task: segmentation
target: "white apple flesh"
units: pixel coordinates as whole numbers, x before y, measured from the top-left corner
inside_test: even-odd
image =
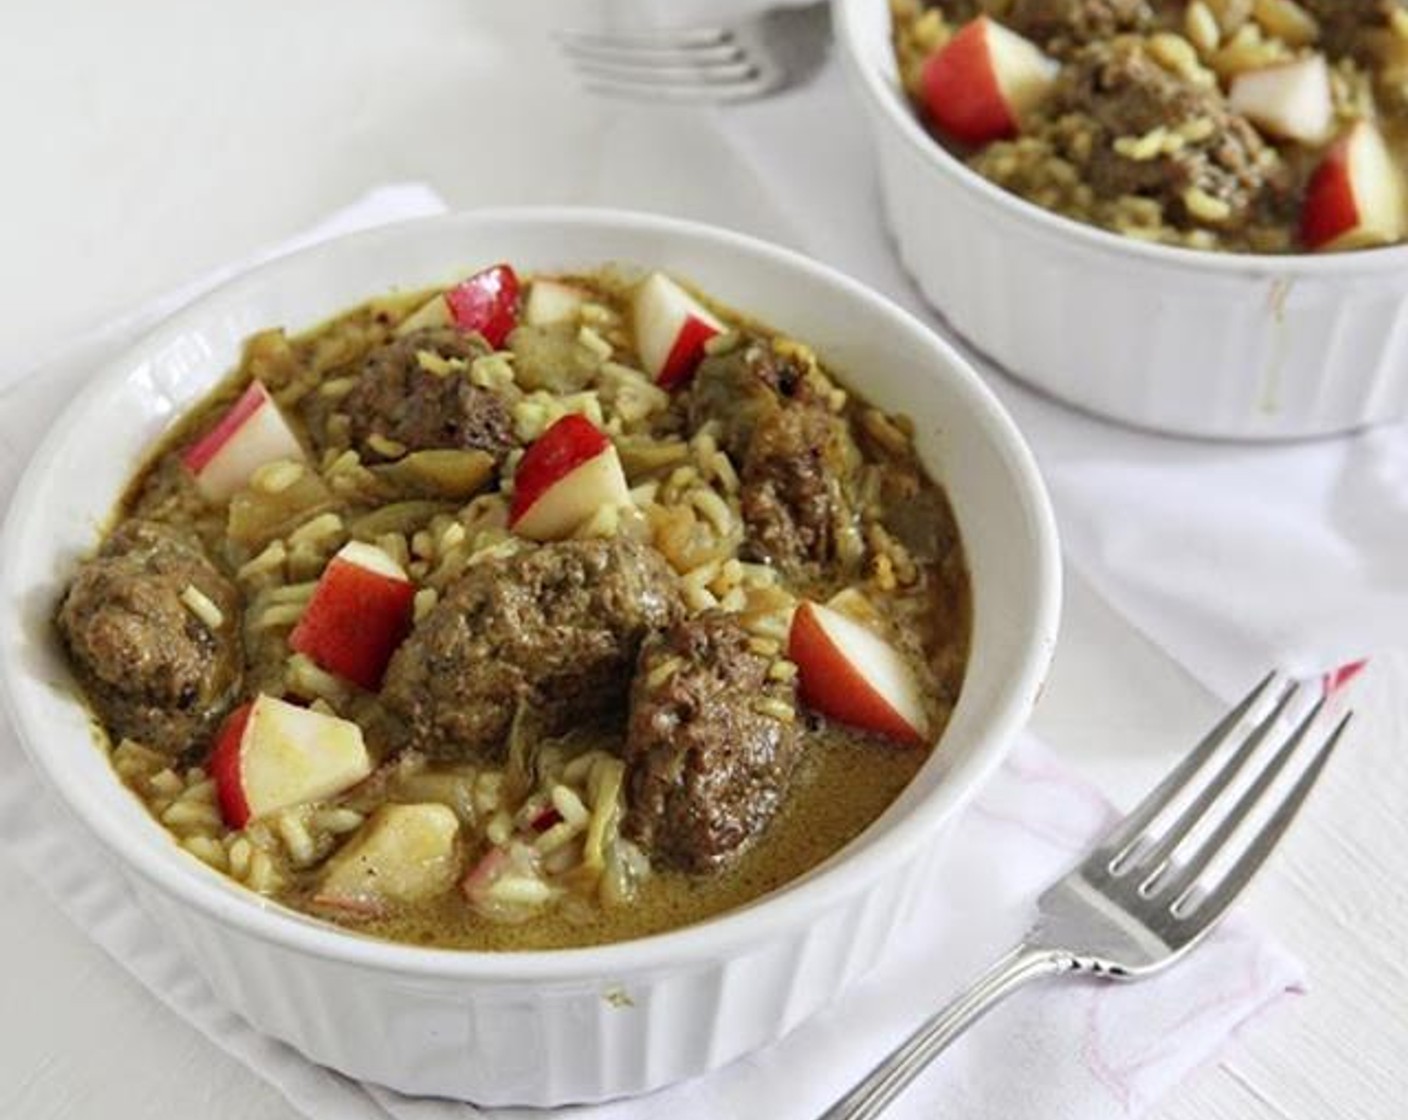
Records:
[[[584,416],[569,413],[552,424],[525,452],[514,477],[514,494],[510,504],[509,527],[520,535],[539,541],[560,539],[569,535],[604,505],[628,505],[631,499],[617,451],[609,438]]]
[[[180,459],[194,478],[198,489],[210,502],[224,502],[243,487],[261,466],[280,459],[302,461],[305,453],[275,402],[261,383],[255,380],[208,433],[184,451]]]
[[[926,740],[927,723],[922,693],[911,669],[898,650],[872,630],[840,612],[806,600],[796,609],[789,635],[788,656],[798,667],[799,692],[804,703],[835,721],[871,731],[906,745],[922,745]]]
[[[1035,44],[984,15],[967,23],[941,48],[926,60],[920,77],[926,114],[941,130],[958,141],[975,146],[1019,134],[1022,117],[1047,96],[1059,72],[1059,63],[1045,55]]]
[[[1009,109],[1017,121],[1045,98],[1059,74],[1060,64],[1045,54],[1035,43],[994,21],[987,21],[987,47],[996,82]]]
[[[366,779],[373,767],[357,723],[295,705],[262,693],[253,703],[236,734],[222,736],[211,759],[211,771],[227,823],[237,828],[279,809],[331,797]]]
[[[681,383],[691,375],[702,356],[705,342],[725,329],[722,323],[674,281],[663,273],[653,272],[637,286],[632,297],[632,315],[637,351],[646,372],[659,384],[668,387]]]
[[[426,901],[453,890],[460,873],[459,820],[451,809],[440,803],[388,804],[379,808],[356,835],[328,863],[314,898],[315,904],[353,916],[371,917],[383,914],[393,907]]]
[[[615,447],[609,444],[603,452],[574,468],[544,491],[513,527],[514,531],[527,538],[540,541],[558,540],[566,537],[604,505],[625,505],[630,503],[629,489]]]
[[[1328,67],[1322,54],[1312,54],[1292,62],[1273,65],[1240,73],[1232,81],[1229,98],[1231,108],[1268,133],[1306,144],[1320,144],[1327,138],[1333,126],[1333,105]]]
[[[1405,189],[1401,171],[1379,130],[1370,121],[1358,120],[1330,146],[1309,180],[1301,218],[1301,238],[1306,247],[1313,250],[1339,250],[1375,247],[1400,241],[1408,230],[1408,218],[1405,213]]]
[[[355,565],[364,570],[398,582],[408,582],[408,578],[402,566],[379,546],[353,540],[342,546],[335,555],[336,558]]]
[[[543,326],[575,320],[586,298],[580,289],[561,282],[548,279],[539,279],[532,282],[524,308],[524,318],[527,324],[533,326]]]

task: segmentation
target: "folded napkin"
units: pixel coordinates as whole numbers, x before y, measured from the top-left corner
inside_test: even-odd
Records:
[[[714,1074],[639,1100],[569,1111],[576,1116],[615,1120],[668,1114],[679,1120],[810,1117],[818,1113],[934,1009],[1013,942],[1030,921],[1035,894],[1074,860],[1113,816],[1102,796],[1070,775],[1042,744],[1028,735],[956,825],[932,896],[921,904],[897,946],[856,989],[779,1044]],[[1301,983],[1299,966],[1269,940],[1233,919],[1184,965],[1158,979],[1129,987],[1072,981],[1022,993],[994,1014],[991,1026],[967,1034],[891,1111],[895,1117],[944,1115],[982,1120],[1034,1116],[1088,1120],[1137,1114],[1186,1073],[1215,1054],[1234,1030]],[[175,1012],[281,1090],[295,1106],[316,1120],[448,1120],[517,1114],[439,1101],[412,1100],[376,1087],[358,1085],[261,1036],[219,1004],[197,974],[123,889],[100,848],[56,803],[5,728],[0,736],[0,848],[29,872],[69,917]],[[94,334],[0,392],[0,500],[6,499],[37,438],[101,358],[128,343],[159,315],[210,285],[207,278]],[[308,239],[442,209],[426,188],[402,186],[373,193],[312,231]]]

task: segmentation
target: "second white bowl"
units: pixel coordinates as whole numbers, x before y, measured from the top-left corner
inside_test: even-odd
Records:
[[[839,46],[876,147],[883,201],[900,259],[925,296],[965,336],[1014,375],[1071,404],[1126,423],[1178,434],[1227,438],[1282,439],[1328,434],[1408,417],[1408,246],[1324,256],[1223,254],[1146,244],[1048,212],[992,184],[965,166],[926,133],[901,90],[890,42],[890,15],[885,0],[832,0]]]

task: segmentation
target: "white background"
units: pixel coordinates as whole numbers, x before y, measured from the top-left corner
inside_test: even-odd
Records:
[[[456,207],[494,203],[589,202],[661,210],[769,234],[777,216],[743,183],[719,173],[726,156],[668,112],[597,104],[577,93],[546,42],[545,29],[583,20],[581,4],[474,0],[281,0],[129,0],[120,4],[50,0],[6,5],[0,43],[0,384],[70,336],[206,270],[299,230],[373,186],[393,180],[425,179]],[[1290,1117],[1311,1120],[1399,1116],[1408,1096],[1408,983],[1401,933],[1408,895],[1396,870],[1408,845],[1403,785],[1348,762],[1337,766],[1247,907],[1309,963],[1314,994],[1285,1004],[1155,1110],[1163,1120]],[[292,1111],[273,1091],[170,1014],[73,929],[0,854],[0,1116],[39,1120],[99,1116],[115,1120],[159,1115],[290,1120]],[[1203,691],[1109,610],[1095,592],[1074,582],[1054,676],[1039,712],[1036,729],[1066,757],[1127,804],[1205,724],[1216,707]],[[601,158],[624,128],[639,138],[637,159]],[[1002,1030],[1000,1011],[984,1029]]]

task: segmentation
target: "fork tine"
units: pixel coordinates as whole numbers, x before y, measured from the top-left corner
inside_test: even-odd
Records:
[[[598,63],[576,62],[576,69],[583,77],[614,83],[689,86],[706,86],[747,81],[758,77],[760,73],[757,67],[746,61],[737,61],[723,64],[701,67],[682,65],[653,65],[646,67],[634,65],[610,65]]]
[[[1199,900],[1190,913],[1185,906],[1197,889],[1196,883],[1186,886],[1171,908],[1176,917],[1195,917],[1200,925],[1206,928],[1215,922],[1243,889],[1273,849],[1295,816],[1319,777],[1352,717],[1352,713],[1346,713],[1269,820],[1257,835],[1248,849],[1225,875],[1212,892]]]
[[[1206,783],[1196,798],[1180,814],[1151,849],[1139,855],[1138,866],[1150,868],[1140,885],[1140,892],[1148,897],[1154,893],[1152,888],[1165,872],[1172,854],[1206,816],[1216,802],[1241,772],[1255,752],[1275,727],[1301,686],[1293,682],[1265,718],[1250,731],[1235,751]],[[1309,725],[1302,723],[1299,734]],[[1318,704],[1311,717],[1320,709]]]
[[[1300,723],[1251,786],[1245,791],[1214,832],[1167,885],[1176,894],[1172,909],[1177,913],[1191,900],[1199,879],[1263,798],[1303,741],[1325,705],[1323,697]],[[1195,909],[1201,910],[1203,905],[1213,905],[1230,882],[1233,896],[1244,886],[1272,848],[1307,795],[1349,722],[1352,714],[1347,713],[1320,747],[1306,770],[1267,823],[1212,895]],[[1208,920],[1213,920],[1219,911],[1214,910]]]
[[[1107,872],[1113,873],[1160,812],[1179,792],[1226,740],[1229,733],[1236,727],[1265,692],[1278,674],[1272,670],[1205,737],[1185,759],[1126,817],[1105,837],[1088,862],[1088,867],[1102,862]]]
[[[691,27],[624,33],[606,33],[567,29],[554,32],[554,36],[565,49],[631,51],[686,50],[709,47],[727,43],[731,40],[731,33],[722,27]]]
[[[685,48],[663,47],[624,47],[620,45],[578,44],[569,42],[562,45],[563,54],[575,62],[586,62],[647,67],[654,65],[702,65],[734,62],[745,58],[744,47],[734,42]]]

